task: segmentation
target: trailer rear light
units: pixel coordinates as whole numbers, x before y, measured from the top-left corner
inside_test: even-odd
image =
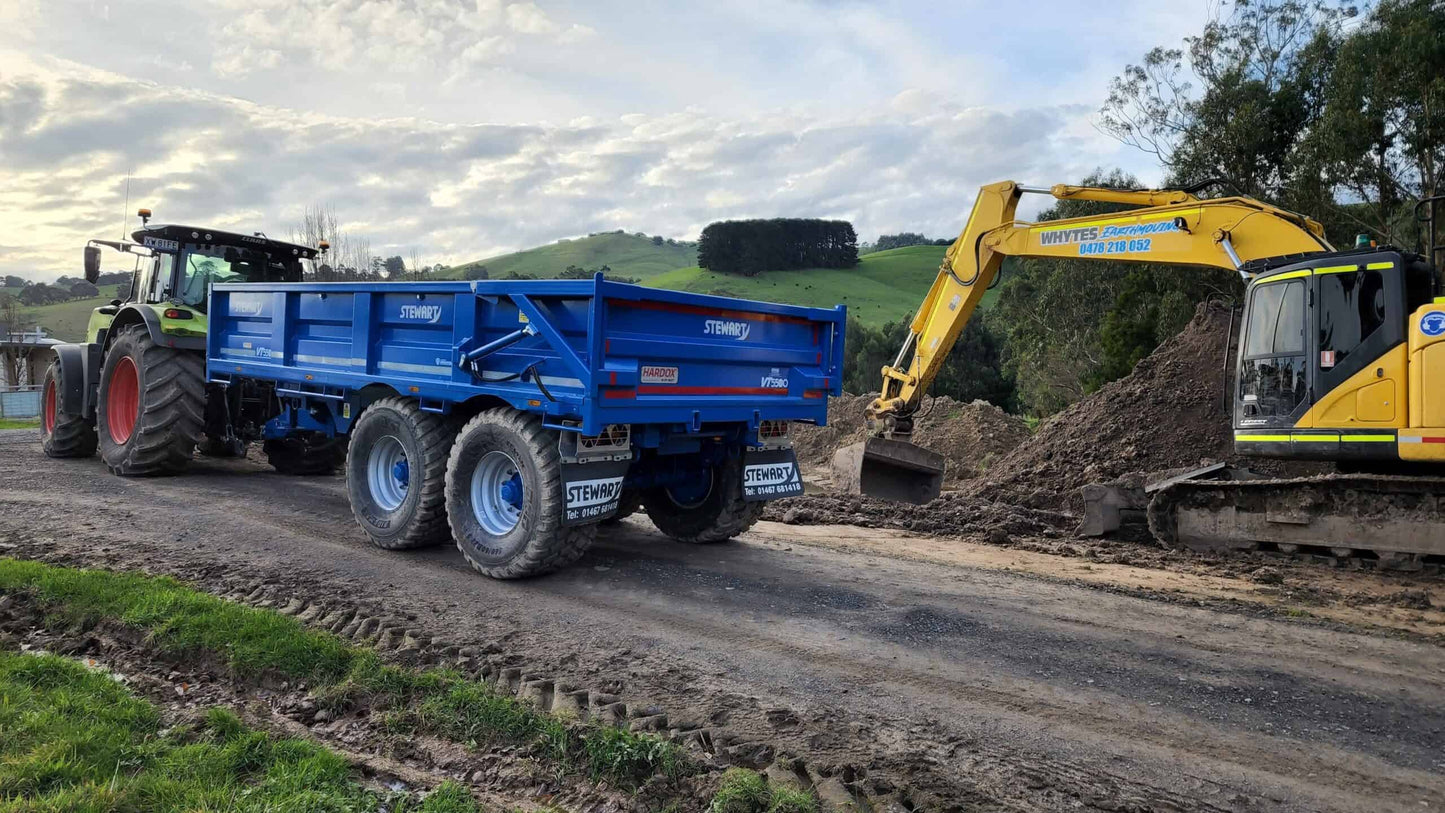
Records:
[[[602,432],[595,436],[578,435],[578,452],[584,454],[589,454],[630,449],[630,424],[609,424]]]
[[[758,441],[762,444],[768,446],[787,445],[789,441],[790,422],[782,420],[764,420],[759,423],[758,432]]]

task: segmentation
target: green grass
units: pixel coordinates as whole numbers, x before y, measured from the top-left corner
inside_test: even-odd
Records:
[[[329,633],[310,630],[295,619],[273,611],[242,606],[192,589],[170,578],[57,567],[30,561],[0,559],[0,592],[30,591],[55,624],[87,627],[103,620],[117,621],[144,633],[151,644],[168,653],[215,658],[239,674],[279,674],[307,682],[321,702],[339,712],[365,708],[381,716],[395,733],[438,735],[468,745],[505,744],[523,746],[561,773],[583,774],[622,787],[635,787],[655,776],[676,779],[692,769],[677,747],[656,737],[605,726],[571,723],[542,712],[453,671],[440,669],[417,670],[384,664],[374,651],[358,648]]]
[[[571,265],[594,270],[606,264],[613,273],[642,280],[650,279],[665,272],[695,264],[697,251],[692,246],[672,245],[655,246],[650,238],[640,238],[630,234],[607,233],[588,237],[561,241],[548,245],[462,264],[451,268],[445,276],[462,279],[467,268],[476,265],[486,265],[491,279],[499,279],[511,273],[534,277],[553,277]]]
[[[19,315],[22,325],[28,329],[36,325],[43,327],[52,337],[65,341],[74,342],[84,340],[89,319],[94,308],[106,304],[115,298],[120,286],[113,284],[100,286],[101,296],[48,305],[19,308]]]
[[[28,429],[37,428],[39,423],[39,418],[25,419],[0,418],[0,430],[13,429]]]
[[[753,771],[740,768],[732,768],[725,772],[709,806],[709,813],[819,813],[819,802],[812,793],[794,788],[770,785],[765,778]]]
[[[480,809],[464,788],[450,782],[422,800],[410,795],[377,794],[354,781],[351,766],[339,755],[305,740],[277,738],[249,729],[229,711],[213,707],[194,723],[163,729],[158,711],[108,676],[61,657],[0,651],[0,762],[0,811],[258,811],[285,810],[332,811],[424,811],[428,813],[474,813]]]
[[[826,308],[839,304],[847,305],[850,314],[871,327],[909,319],[936,277],[946,246],[914,246],[864,255],[853,269],[813,269],[765,272],[753,277],[713,272],[694,267],[680,269],[657,276],[643,283],[651,287]],[[982,307],[989,307],[997,291],[986,294]]]

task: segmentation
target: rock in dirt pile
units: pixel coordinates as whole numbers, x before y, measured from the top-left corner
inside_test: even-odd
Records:
[[[966,403],[944,396],[928,400],[916,421],[914,440],[920,445],[944,455],[948,461],[948,479],[954,481],[972,478],[1029,438],[1030,432],[1024,420],[982,400]],[[845,395],[831,399],[829,406],[829,425],[823,428],[798,423],[793,429],[795,448],[799,459],[805,467],[826,468],[836,449],[865,439],[867,432],[864,411],[879,394]]]

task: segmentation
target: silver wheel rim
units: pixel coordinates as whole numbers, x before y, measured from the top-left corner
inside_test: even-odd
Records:
[[[410,466],[405,449],[397,437],[387,436],[377,441],[370,450],[367,461],[367,477],[369,489],[376,504],[385,511],[390,512],[399,508],[406,499],[409,487]]]
[[[518,465],[509,455],[500,451],[489,451],[479,460],[471,477],[470,494],[473,515],[483,530],[491,536],[502,536],[512,531],[519,522],[525,499]]]

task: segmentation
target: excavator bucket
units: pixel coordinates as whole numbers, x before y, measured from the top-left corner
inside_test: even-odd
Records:
[[[840,448],[835,452],[832,462],[836,482],[843,491],[893,501],[922,505],[939,496],[945,474],[945,458],[937,453],[904,441],[870,436],[866,441]]]

